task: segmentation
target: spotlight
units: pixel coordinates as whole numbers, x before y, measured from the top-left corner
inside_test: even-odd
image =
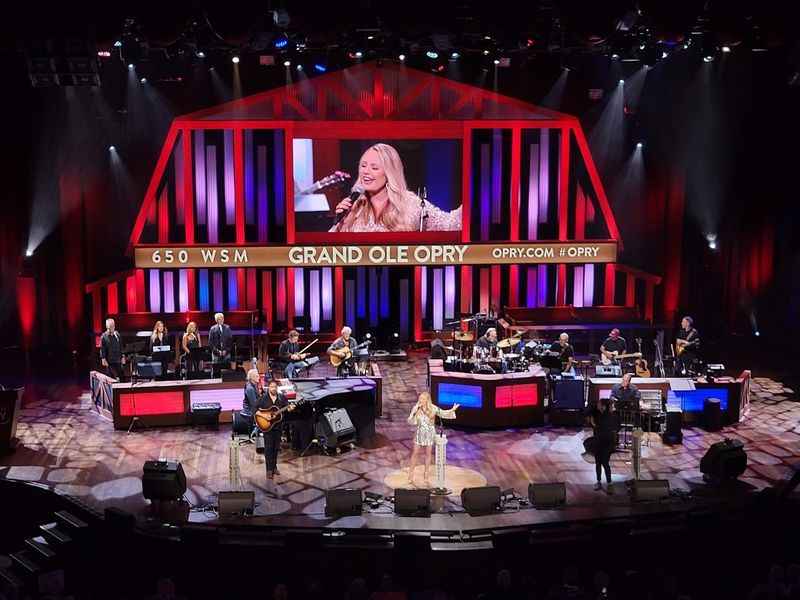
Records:
[[[355,57],[359,59],[363,57],[363,52],[359,50],[354,53]]]
[[[283,49],[289,44],[288,37],[283,33],[277,36],[273,42],[273,46],[277,49]]]
[[[611,55],[612,60],[618,60],[619,58],[619,54],[615,53]]]
[[[315,71],[322,73],[324,73],[327,71],[327,67],[324,65],[319,63],[315,63],[314,66]]]
[[[457,52],[452,52],[450,56],[451,59],[454,60],[458,59],[460,56],[461,55]]]
[[[25,257],[30,257],[33,255],[33,251],[31,249],[27,249],[25,255],[27,256]],[[756,335],[758,335],[758,332],[756,332]]]
[[[404,62],[406,58],[406,55],[404,54],[400,54],[398,57],[398,59],[402,62]]]
[[[721,47],[721,51],[724,53],[728,53],[731,52],[731,47],[726,45]]]
[[[718,249],[717,248],[717,243],[714,241],[710,241],[708,244],[709,249],[714,250]]]
[[[145,84],[147,81],[148,80],[144,77],[143,76],[140,80],[141,85],[142,84]]]
[[[433,60],[437,59],[439,56],[438,52],[434,50],[429,50],[425,53],[427,57]]]
[[[717,234],[713,233],[706,233],[705,238],[708,243],[708,245],[709,249],[714,250],[717,248]]]
[[[683,45],[683,49],[685,50],[689,48],[689,44],[688,43],[684,43]]]
[[[619,85],[624,85],[625,82],[624,79],[620,79],[618,82]]]
[[[240,62],[240,58],[237,56],[233,56],[231,59],[232,63],[237,64]]]
[[[668,56],[668,52],[664,51],[663,50],[661,57],[662,59],[666,59]]]
[[[116,150],[115,146],[114,145],[110,145],[108,149],[111,152],[115,152]]]
[[[367,38],[367,40],[373,40],[374,38],[374,36],[372,35],[368,35]]]
[[[122,42],[120,40],[116,40],[113,45],[113,46],[118,48],[122,46]]]
[[[136,67],[135,66],[133,63],[129,63],[128,65],[128,69],[131,70],[132,70]]]
[[[754,333],[754,334],[756,337],[760,337],[760,331],[756,330]],[[29,251],[28,252],[30,253],[26,255],[30,256],[32,253]]]
[[[303,68],[302,64],[298,64],[296,67],[297,72],[298,71],[302,71],[303,69]]]
[[[207,57],[206,56],[205,52],[201,51],[198,51],[196,54],[197,57],[202,59],[203,58]]]
[[[639,149],[643,148],[644,143],[640,141],[636,143],[636,148]]]
[[[493,62],[493,64],[497,66],[498,65],[500,64],[500,60],[498,59],[494,59]]]
[[[713,62],[714,58],[713,55],[707,55],[703,57],[703,61],[707,63]]]
[[[283,63],[284,66],[286,67],[290,67],[291,65],[291,61],[289,60],[285,60]]]
[[[490,50],[486,49],[482,51],[484,56],[488,56],[490,52],[488,51]]]

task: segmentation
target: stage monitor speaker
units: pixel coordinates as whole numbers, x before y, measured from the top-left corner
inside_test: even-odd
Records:
[[[335,409],[326,410],[321,413],[316,425],[316,434],[318,438],[323,438],[325,447],[330,448],[337,448],[348,443],[354,442],[356,432],[349,415],[344,407]]]
[[[665,480],[637,480],[632,482],[631,492],[633,501],[648,501],[661,500],[669,497],[670,493],[669,481]]]
[[[662,439],[665,444],[682,444],[682,411],[678,410],[667,410],[666,417],[665,429],[662,435]]]
[[[227,515],[252,515],[255,505],[255,491],[220,491],[218,494],[218,512],[220,516]]]
[[[599,378],[604,377],[622,377],[622,370],[620,365],[606,365],[598,364],[595,368],[595,376]]]
[[[528,493],[530,502],[535,508],[551,508],[565,505],[566,501],[566,488],[564,482],[556,482],[554,483],[545,483],[541,484],[529,483]]]
[[[152,500],[178,500],[186,493],[187,485],[184,471],[180,462],[176,461],[164,461],[152,460],[144,463],[142,481],[142,491],[144,498]]]
[[[191,421],[193,425],[204,425],[209,426],[214,429],[218,429],[219,425],[219,417],[221,410],[221,404],[217,402],[207,402],[203,403],[197,403],[191,406]]]
[[[417,557],[422,553],[431,551],[431,536],[430,532],[411,531],[395,531],[393,536],[394,550],[403,555],[413,558]]]
[[[720,431],[722,428],[722,418],[721,403],[719,399],[715,398],[708,398],[704,401],[703,420],[703,424],[705,429],[710,432]]]
[[[559,409],[583,409],[585,405],[584,400],[584,381],[581,379],[562,379],[554,383],[554,391],[552,408]]]
[[[486,486],[482,487],[464,488],[461,493],[462,505],[465,511],[472,515],[490,514],[497,511],[499,506],[501,493],[500,487],[496,486]]]
[[[712,444],[700,461],[700,471],[704,474],[704,479],[714,481],[728,481],[738,478],[747,468],[747,458],[743,444],[740,440],[730,439],[725,440]]]
[[[357,516],[361,514],[363,501],[361,490],[349,489],[331,489],[326,491],[326,497],[325,512],[326,516]]]
[[[395,501],[394,504],[394,510],[396,514],[406,516],[430,516],[430,502],[431,498],[430,491],[426,489],[409,489],[397,488],[394,492]]]

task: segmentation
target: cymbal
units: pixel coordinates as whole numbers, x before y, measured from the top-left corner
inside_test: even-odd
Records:
[[[497,343],[497,348],[509,348],[516,345],[521,342],[521,337],[517,338],[518,337],[511,337],[503,340]]]
[[[474,336],[473,332],[458,332],[458,331],[454,333],[454,339],[458,341],[470,341],[474,340]]]
[[[507,353],[509,354],[505,354],[504,357],[505,358],[509,360],[514,360],[519,358],[520,356],[520,354],[516,353]]]

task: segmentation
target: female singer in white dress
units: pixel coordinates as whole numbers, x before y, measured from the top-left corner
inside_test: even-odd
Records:
[[[359,161],[357,185],[363,187],[363,193],[353,202],[347,197],[336,206],[336,215],[345,212],[346,216],[331,228],[329,232],[372,232],[457,231],[461,229],[462,214],[461,207],[449,212],[444,211],[408,190],[402,161],[396,149],[388,144],[379,143],[368,148]]]
[[[416,427],[416,431],[410,461],[408,483],[414,485],[414,476],[420,448],[424,447],[426,451],[424,470],[424,483],[429,486],[428,473],[431,460],[431,452],[435,438],[435,416],[446,419],[456,419],[456,411],[460,405],[456,403],[450,410],[443,410],[432,404],[430,393],[426,391],[421,393],[408,418],[408,423]]]

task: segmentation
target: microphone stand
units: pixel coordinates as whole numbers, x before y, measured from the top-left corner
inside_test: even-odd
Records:
[[[418,230],[421,232],[425,231],[425,228],[427,223],[428,215],[426,209],[426,204],[427,192],[424,186],[423,189],[420,206],[420,216]]]
[[[450,494],[450,490],[445,486],[446,480],[446,450],[447,440],[444,431],[443,419],[437,414],[439,422],[439,432],[435,436],[434,442],[435,448],[435,456],[436,484],[431,491],[431,495],[442,496],[446,496]]]

